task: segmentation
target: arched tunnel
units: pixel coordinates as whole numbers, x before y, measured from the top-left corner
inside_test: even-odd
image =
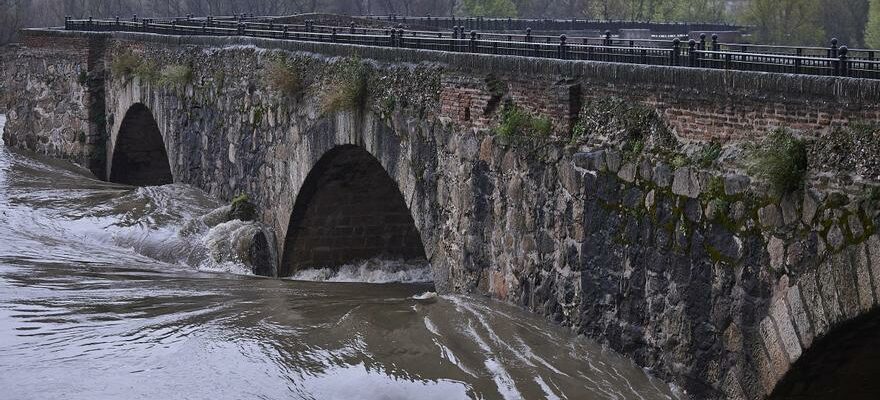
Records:
[[[880,399],[880,310],[875,310],[870,313],[837,327],[811,346],[791,367],[787,374],[777,385],[770,399],[813,399],[817,400],[838,399]]]
[[[300,269],[316,267],[332,267],[375,257],[386,257],[392,259],[425,260],[425,252],[418,230],[398,186],[376,159],[364,149],[353,145],[344,145],[330,150],[315,165],[307,177],[297,197],[290,220],[278,276],[288,276]]]
[[[129,108],[121,124],[114,146],[110,168],[109,181],[136,186],[156,186],[172,183],[173,179],[164,142],[157,123],[151,112],[145,105],[138,103]]]

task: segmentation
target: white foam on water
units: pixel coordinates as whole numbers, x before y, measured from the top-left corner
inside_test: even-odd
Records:
[[[294,280],[328,282],[390,283],[394,282],[405,283],[429,283],[433,281],[433,272],[430,264],[425,261],[392,260],[377,258],[337,267],[317,268],[301,270],[295,273],[289,278]]]

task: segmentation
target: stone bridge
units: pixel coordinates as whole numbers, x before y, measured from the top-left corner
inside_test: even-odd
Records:
[[[250,38],[185,37],[132,33],[91,33],[36,30],[25,32],[23,44],[3,50],[0,91],[9,118],[3,137],[7,146],[71,160],[104,179],[138,186],[183,182],[226,200],[244,192],[257,205],[259,220],[272,230],[278,255],[274,274],[284,276],[307,266],[332,265],[379,255],[427,259],[433,266],[435,284],[440,291],[485,294],[521,305],[606,344],[676,384],[692,398],[849,397],[829,388],[875,389],[880,355],[880,237],[877,233],[879,196],[875,185],[831,178],[778,198],[768,194],[765,184],[740,173],[683,162],[683,155],[642,151],[668,138],[648,136],[621,143],[599,134],[610,124],[627,133],[647,122],[651,136],[669,130],[679,149],[715,140],[738,144],[759,139],[779,126],[822,138],[855,121],[880,122],[880,81],[483,55]]]

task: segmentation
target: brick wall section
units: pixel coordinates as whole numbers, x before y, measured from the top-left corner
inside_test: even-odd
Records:
[[[508,76],[491,74],[481,77],[468,76],[452,70],[441,78],[440,116],[460,125],[482,129],[491,129],[497,122],[499,110],[508,102],[513,104],[534,115],[548,117],[552,121],[556,134],[564,134],[570,131],[579,108],[580,101],[580,85],[567,81],[557,82],[544,78],[522,79],[512,78]]]

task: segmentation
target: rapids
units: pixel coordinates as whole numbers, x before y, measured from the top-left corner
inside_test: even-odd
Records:
[[[250,275],[249,269],[235,259],[235,240],[256,228],[237,223],[206,223],[211,213],[224,205],[197,189],[180,184],[146,188],[134,188],[95,180],[89,173],[68,163],[0,148],[0,398],[9,399],[514,399],[675,399],[675,391],[623,357],[512,305],[477,297],[430,294],[430,267],[389,260],[371,260],[341,268],[300,271],[291,279],[268,279]]]

